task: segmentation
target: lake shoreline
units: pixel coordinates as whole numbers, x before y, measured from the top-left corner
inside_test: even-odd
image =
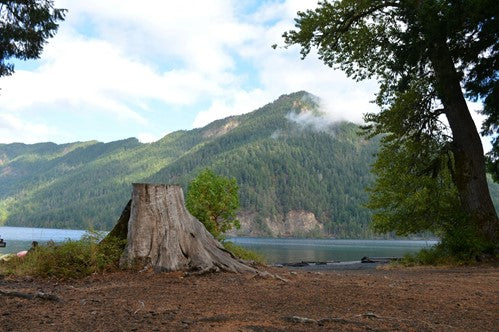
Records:
[[[414,253],[423,248],[428,248],[438,242],[433,240],[370,240],[342,239],[330,239],[320,238],[316,239],[298,238],[271,238],[237,237],[226,239],[235,244],[256,252],[265,258],[269,264],[282,263],[296,263],[305,261],[326,262],[338,262],[357,261],[366,256],[371,257],[402,257],[406,254]],[[0,227],[0,236],[7,241],[7,248],[0,248],[0,254],[14,253],[30,249],[32,240],[43,244],[50,240],[61,242],[67,239],[78,240],[88,232],[81,230],[73,230],[15,227]]]
[[[388,262],[363,263],[360,261],[346,261],[344,262],[337,262],[325,264],[316,264],[312,263],[307,265],[302,266],[298,266],[277,264],[272,265],[273,267],[287,270],[304,271],[313,271],[317,272],[324,271],[352,271],[373,270],[379,267],[388,265]]]

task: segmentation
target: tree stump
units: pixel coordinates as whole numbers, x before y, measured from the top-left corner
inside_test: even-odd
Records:
[[[127,240],[128,228],[128,223],[130,218],[130,214],[131,204],[132,200],[130,199],[125,207],[122,212],[120,217],[115,225],[111,231],[107,235],[98,245],[105,245],[112,242],[116,239],[123,240]],[[122,251],[125,247],[125,244],[121,245]]]
[[[242,272],[248,271],[255,272],[256,270],[242,263],[223,247],[206,229],[203,224],[190,214],[185,207],[183,192],[181,187],[176,185],[152,184],[136,183],[133,187],[132,198],[128,223],[127,242],[120,261],[120,266],[124,268],[146,268],[151,267],[156,271],[186,271],[203,273],[204,272],[219,271]]]

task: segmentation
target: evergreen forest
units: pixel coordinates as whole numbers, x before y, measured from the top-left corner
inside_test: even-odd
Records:
[[[18,143],[0,145],[0,225],[35,227],[109,230],[113,227],[131,194],[131,182],[178,183],[186,192],[188,183],[202,170],[208,168],[220,175],[237,179],[241,208],[238,215],[248,221],[244,235],[276,236],[271,223],[280,222],[291,211],[312,213],[321,228],[315,231],[295,231],[289,236],[324,236],[342,238],[369,238],[375,236],[369,226],[370,212],[364,205],[369,197],[365,189],[374,182],[369,169],[374,162],[379,144],[379,137],[368,140],[360,134],[360,128],[353,123],[329,121],[324,115],[319,98],[303,91],[280,97],[275,101],[253,112],[216,121],[202,128],[174,132],[153,143],[144,144],[133,138],[107,143],[93,141],[64,144],[42,143],[29,145]],[[499,186],[490,182],[492,195],[497,208],[499,197]]]

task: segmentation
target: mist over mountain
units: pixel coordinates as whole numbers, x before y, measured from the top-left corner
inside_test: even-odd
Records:
[[[366,188],[373,179],[369,171],[377,150],[378,140],[367,140],[360,136],[358,125],[345,122],[336,122],[321,110],[319,98],[303,91],[283,96],[253,112],[216,121],[202,128],[174,132],[153,143],[143,144],[134,138],[107,143],[92,141],[58,145],[53,143],[23,144],[0,144],[0,225],[87,229],[111,229],[131,195],[131,182],[179,183],[186,191],[187,185],[200,170],[207,167],[222,175],[236,178],[240,188],[241,209],[239,215],[243,225],[237,234],[267,236],[308,236],[369,237],[373,235],[368,226],[370,213],[362,206],[367,200]],[[493,197],[497,197],[498,189],[493,187]]]

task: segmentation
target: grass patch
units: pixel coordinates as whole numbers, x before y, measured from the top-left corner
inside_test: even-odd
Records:
[[[440,252],[434,248],[430,249],[423,249],[416,253],[412,254],[407,254],[400,260],[393,263],[396,265],[400,265],[408,267],[415,266],[452,266],[463,265],[466,263],[458,261],[455,257],[449,256],[442,256]]]
[[[122,252],[123,240],[113,239],[101,244],[99,242],[102,237],[97,233],[90,232],[80,240],[76,241],[66,241],[60,244],[50,243],[46,245],[39,245],[34,249],[29,251],[27,255],[23,258],[13,257],[9,260],[4,262],[0,262],[0,272],[5,274],[22,275],[28,275],[47,278],[66,279],[72,279],[81,278],[96,273],[114,270],[118,268],[119,259]]]
[[[414,254],[407,254],[399,261],[392,263],[396,265],[408,266],[406,267],[415,266],[457,266],[472,265],[486,262],[497,261],[497,257],[493,257],[489,255],[481,255],[477,254],[473,255],[470,254],[466,255],[457,255],[454,253],[449,251],[445,246],[439,245],[428,249],[423,249]]]
[[[107,237],[105,241],[101,241],[103,237],[100,233],[89,231],[82,239],[77,241],[69,240],[59,244],[51,243],[40,245],[35,248],[30,250],[27,255],[21,258],[12,255],[9,260],[4,261],[0,261],[0,274],[15,275],[27,275],[44,278],[67,279],[78,279],[92,274],[113,271],[119,269],[119,262],[126,240],[121,240],[117,238],[111,238]],[[255,252],[236,245],[231,242],[225,241],[222,245],[235,256],[243,260],[256,262],[256,264],[265,265],[266,261],[263,256]]]
[[[263,256],[259,254],[254,251],[244,248],[233,243],[229,241],[224,241],[223,244],[226,250],[230,251],[233,255],[243,260],[252,261],[260,265],[265,265],[267,264],[266,260]]]

